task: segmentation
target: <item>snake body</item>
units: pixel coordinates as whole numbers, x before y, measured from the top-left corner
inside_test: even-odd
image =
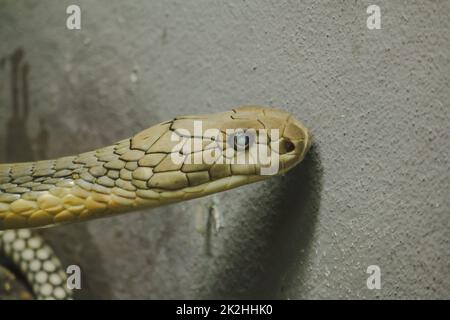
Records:
[[[0,231],[0,252],[16,267],[16,271],[24,277],[36,299],[73,299],[73,292],[66,286],[67,280],[67,276],[60,260],[46,241],[39,235],[28,229],[14,230]]]
[[[235,152],[227,153],[233,148],[226,130],[231,129],[279,130],[279,137],[271,136],[253,141],[254,147],[264,145],[277,153],[280,169],[277,174],[286,172],[302,160],[310,145],[311,140],[307,129],[291,115],[278,109],[258,106],[243,106],[230,111],[209,115],[177,117],[149,128],[129,138],[107,147],[73,156],[63,157],[58,159],[24,163],[0,164],[0,230],[40,227],[105,217],[146,207],[155,207],[170,203],[187,200],[226,190],[270,177],[259,174],[263,165],[258,163],[248,164],[226,163],[228,153],[237,158],[239,152],[249,155],[251,147]],[[216,158],[213,163],[187,161],[212,146],[219,151],[215,153]],[[195,134],[194,123],[201,121],[203,130],[218,129],[221,134],[216,137]],[[175,163],[171,156],[174,152],[184,159],[181,163]],[[194,143],[194,147],[186,148],[179,142],[184,140]],[[174,134],[179,136],[178,142],[173,140]],[[185,131],[193,133],[186,137]]]

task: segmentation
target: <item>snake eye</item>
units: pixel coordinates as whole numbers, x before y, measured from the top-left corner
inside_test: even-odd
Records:
[[[238,132],[231,136],[230,143],[236,151],[248,150],[252,141],[252,136],[244,132]]]
[[[247,135],[243,133],[239,133],[234,136],[234,148],[237,150],[244,150],[248,149],[249,145],[250,139]]]

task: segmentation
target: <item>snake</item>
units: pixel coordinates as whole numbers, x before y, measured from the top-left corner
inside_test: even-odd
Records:
[[[26,250],[25,246],[12,242],[29,243],[36,251],[43,245],[50,254],[52,250],[30,232],[29,228],[40,228],[113,216],[146,208],[151,208],[210,195],[286,173],[302,161],[310,148],[312,139],[308,129],[290,113],[277,108],[253,105],[243,105],[221,113],[179,116],[151,127],[109,146],[71,156],[66,156],[52,160],[5,164],[0,164],[0,231],[0,240],[0,244],[27,276],[39,298],[70,298],[70,292],[59,290],[50,292],[48,283],[36,283],[38,270],[31,270],[32,261],[24,262],[22,256],[37,257],[38,251],[22,255],[14,252],[14,245]],[[54,284],[64,280],[60,262],[53,260],[51,271]],[[264,161],[258,158],[260,150],[271,155]],[[269,165],[277,169],[269,174],[263,172]],[[40,276],[45,278],[50,281],[50,276]]]
[[[5,283],[0,282],[4,291],[2,296],[10,299],[14,299],[14,292],[17,299],[33,299],[44,300],[53,299],[58,300],[73,299],[73,291],[67,287],[67,275],[61,261],[55,253],[50,244],[41,236],[35,232],[29,229],[17,229],[15,230],[0,231],[0,250],[4,256],[9,261],[15,272],[11,272],[7,269],[0,266],[0,273],[7,276]],[[22,283],[16,276],[16,274],[21,275],[26,285],[25,290],[17,290],[17,286]]]

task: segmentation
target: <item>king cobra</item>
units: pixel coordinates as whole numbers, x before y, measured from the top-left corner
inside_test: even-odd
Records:
[[[52,273],[46,279],[53,277],[53,284],[36,281],[36,270],[32,270],[32,262],[20,261],[27,254],[14,252],[22,242],[32,245],[44,255],[41,245],[46,248],[48,258],[52,250],[28,230],[13,230],[17,229],[45,227],[111,216],[144,208],[150,208],[201,197],[265,179],[272,175],[261,174],[265,165],[256,159],[242,163],[237,160],[240,156],[249,159],[256,156],[254,150],[264,147],[271,154],[270,163],[277,162],[277,174],[283,174],[302,161],[311,144],[311,138],[307,129],[291,115],[279,109],[259,106],[241,106],[230,111],[207,115],[177,117],[149,128],[127,139],[97,150],[51,160],[22,163],[0,164],[0,230],[10,230],[0,234],[0,247],[21,267],[38,298],[70,298],[71,294],[64,286],[54,287],[56,282],[61,283],[66,279],[59,260],[53,258]],[[264,131],[266,135],[257,135],[252,139],[245,133],[251,130]],[[202,154],[212,150],[212,160],[206,161]],[[201,123],[204,134],[196,132],[195,123]],[[220,133],[214,136],[205,134],[211,129]],[[34,254],[27,251],[29,256],[39,257],[39,251]],[[45,267],[44,262],[33,264]],[[22,250],[30,249],[20,245]]]
[[[285,173],[301,161],[309,148],[311,139],[307,129],[291,115],[278,109],[255,106],[243,106],[227,112],[200,116],[181,116],[154,126],[116,144],[93,151],[57,159],[25,163],[0,164],[0,229],[34,228],[111,216],[115,214],[197,198],[265,179],[270,175],[260,175],[263,164],[257,162],[241,164],[222,158],[230,154],[236,159],[240,153],[249,154],[251,150],[264,144],[269,150],[276,152],[279,163],[278,174]],[[268,139],[245,139],[242,148],[234,149],[241,139],[226,134],[229,129],[258,130],[265,129],[268,133]],[[200,152],[204,152],[212,146],[219,151],[214,162],[174,161],[171,153],[191,160]],[[194,135],[196,121],[201,122],[203,130],[218,129],[221,133],[218,138]],[[183,148],[182,138],[200,146],[200,150],[193,148]],[[278,140],[271,139],[272,128],[279,132]],[[185,132],[190,132],[191,136],[186,139]],[[180,139],[174,139],[173,135],[178,135]]]

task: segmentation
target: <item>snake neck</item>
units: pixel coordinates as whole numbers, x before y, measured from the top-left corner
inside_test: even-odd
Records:
[[[57,224],[81,221],[104,217],[145,207],[154,207],[195,198],[228,189],[230,185],[236,186],[245,184],[258,180],[244,175],[232,176],[230,166],[215,166],[200,164],[177,164],[170,158],[170,149],[175,145],[169,137],[169,125],[165,123],[148,129],[129,139],[122,140],[113,145],[93,151],[58,159],[24,163],[0,164],[0,230],[49,226]]]

